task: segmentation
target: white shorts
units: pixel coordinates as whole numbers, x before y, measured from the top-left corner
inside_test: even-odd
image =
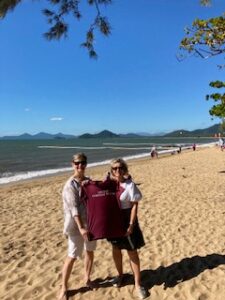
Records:
[[[79,235],[74,235],[76,236],[68,236],[68,256],[74,258],[81,258],[83,251],[83,250],[88,251],[94,251],[96,248],[97,241],[84,241],[83,237]]]

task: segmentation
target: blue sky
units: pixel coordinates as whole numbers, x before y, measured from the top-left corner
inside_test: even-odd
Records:
[[[47,42],[41,35],[47,31],[48,25],[40,10],[49,4],[44,1],[24,1],[16,9],[0,22],[0,126],[0,136],[27,133],[33,134],[43,131],[51,133],[61,132],[78,135],[86,132],[95,133],[107,128],[115,133],[144,132],[155,133],[183,129],[191,130],[208,127],[220,121],[212,120],[208,112],[213,103],[205,101],[205,94],[210,93],[209,82],[216,79],[223,80],[223,71],[218,70],[216,65],[223,62],[221,56],[205,60],[193,57],[180,62],[176,58],[180,41],[184,35],[184,27],[191,24],[195,18],[208,18],[221,15],[224,10],[224,0],[214,0],[211,7],[201,7],[198,0],[115,0],[113,5],[109,6],[102,11],[110,20],[112,27],[112,34],[108,39],[97,34],[95,46],[99,56],[98,60],[90,60],[85,50],[79,46],[84,40],[86,30],[91,22],[94,10],[83,7],[83,17],[80,22],[71,19],[69,37],[60,41]]]

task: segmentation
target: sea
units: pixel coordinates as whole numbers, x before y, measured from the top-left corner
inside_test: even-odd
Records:
[[[110,138],[98,139],[94,138],[86,139],[77,138],[73,139],[35,140],[0,140],[0,185],[38,177],[45,176],[62,172],[72,171],[71,162],[73,154],[80,152],[84,152],[88,158],[88,166],[94,166],[108,164],[112,158],[122,157],[128,160],[130,159],[149,156],[150,150],[153,145],[157,148],[159,154],[174,149],[180,145],[183,147],[190,147],[194,142],[198,147],[210,143],[215,143],[215,138],[185,138],[153,137],[121,138]]]

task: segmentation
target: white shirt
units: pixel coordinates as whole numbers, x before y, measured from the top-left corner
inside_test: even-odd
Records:
[[[64,228],[63,233],[70,236],[79,235],[80,233],[77,225],[74,219],[74,217],[79,215],[83,223],[83,225],[86,225],[86,213],[85,204],[80,200],[80,196],[81,188],[80,183],[76,181],[73,177],[72,177],[67,180],[67,181],[64,186],[62,194],[63,205],[64,211]]]
[[[140,191],[132,180],[128,179],[124,182],[119,184],[121,185],[120,186],[124,188],[124,190],[120,196],[121,206],[122,209],[127,209],[132,207],[132,202],[137,202],[142,199],[142,195]]]

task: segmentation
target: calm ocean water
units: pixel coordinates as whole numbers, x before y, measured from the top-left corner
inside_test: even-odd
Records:
[[[131,157],[149,155],[150,149],[153,144],[157,146],[159,152],[161,147],[165,148],[169,145],[183,144],[184,145],[190,145],[194,143],[199,144],[204,144],[216,141],[212,138],[171,138],[154,137],[145,138],[140,138],[122,138],[100,139],[82,139],[60,140],[40,140],[18,141],[0,141],[0,184],[51,174],[59,172],[71,170],[70,162],[73,154],[79,152],[84,152],[88,157],[88,161],[89,165],[96,165],[106,163],[111,159],[115,157]]]

